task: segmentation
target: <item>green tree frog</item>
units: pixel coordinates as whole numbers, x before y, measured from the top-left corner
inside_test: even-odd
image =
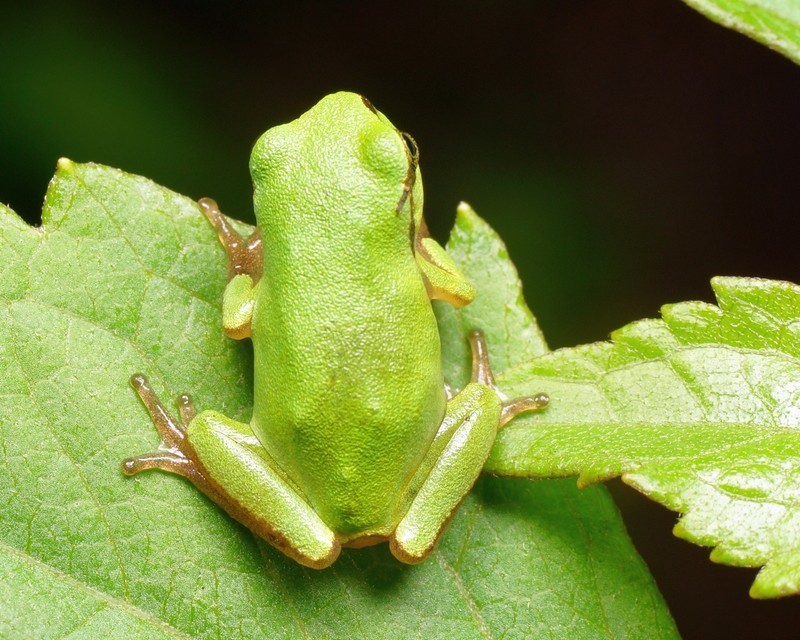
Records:
[[[443,248],[428,235],[422,215],[423,196],[416,145],[363,97],[349,92],[328,95],[296,121],[269,130],[257,141],[250,160],[258,229],[250,238],[239,236],[211,199],[199,203],[227,250],[230,279],[222,299],[222,324],[230,338],[251,338],[254,351],[254,407],[249,425],[210,410],[196,415],[188,395],[178,399],[180,421],[169,414],[140,373],[131,381],[164,441],[158,450],[123,461],[126,475],[155,468],[185,476],[230,515],[296,561],[313,568],[328,567],[345,547],[361,547],[388,541],[392,554],[405,563],[419,563],[429,554],[455,510],[477,479],[499,429],[521,411],[543,408],[548,398],[542,394],[509,400],[495,386],[482,333],[470,333],[473,362],[471,382],[455,394],[443,379],[440,340],[430,300],[439,298],[459,307],[470,302],[476,293]]]

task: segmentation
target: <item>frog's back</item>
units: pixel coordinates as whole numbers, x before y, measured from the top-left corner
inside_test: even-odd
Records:
[[[399,133],[379,114],[353,94],[337,94],[326,98],[300,120],[269,131],[257,144],[251,164],[256,190],[256,208],[264,244],[264,273],[253,318],[252,335],[256,360],[255,401],[253,426],[267,450],[298,485],[329,526],[345,537],[366,533],[389,534],[396,518],[395,504],[409,478],[425,454],[445,411],[438,331],[432,309],[412,251],[413,224],[412,203],[421,206],[421,188],[408,197],[403,194],[416,175],[410,154]]]

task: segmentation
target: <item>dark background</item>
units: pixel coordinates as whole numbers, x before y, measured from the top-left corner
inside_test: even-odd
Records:
[[[797,155],[800,150],[800,68],[762,46],[714,24],[675,0],[564,0],[460,2],[429,1],[423,3],[293,2],[279,8],[250,4],[140,2],[130,7],[97,2],[23,3],[0,12],[0,199],[31,222],[38,222],[44,192],[58,157],[100,162],[143,175],[191,197],[214,196],[228,214],[252,220],[247,158],[254,139],[267,127],[295,118],[328,91],[347,89],[361,92],[420,143],[426,188],[426,215],[435,236],[445,239],[459,199],[468,200],[503,236],[526,284],[526,296],[553,348],[602,339],[612,330],[634,319],[656,315],[660,304],[689,299],[713,300],[707,280],[714,275],[750,275],[798,281],[796,204],[800,198]],[[654,574],[685,638],[799,637],[800,599],[753,603],[746,594],[755,572],[710,564],[707,552],[670,536],[677,517],[616,482],[612,486],[634,539]]]

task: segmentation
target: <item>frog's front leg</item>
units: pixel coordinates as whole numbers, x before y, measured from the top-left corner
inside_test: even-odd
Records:
[[[248,238],[244,238],[233,226],[230,221],[220,210],[215,200],[208,198],[202,198],[197,202],[202,212],[217,232],[219,240],[225,249],[228,260],[228,269],[229,279],[233,279],[236,275],[245,274],[251,276],[254,281],[258,281],[262,275],[263,265],[263,249],[260,233],[257,228]]]
[[[189,396],[181,396],[178,401],[182,421],[177,421],[160,402],[143,375],[135,374],[130,381],[147,409],[163,441],[163,446],[157,451],[123,461],[123,472],[130,475],[149,469],[158,469],[184,476],[235,519],[290,557],[302,564],[314,568],[328,567],[339,556],[340,544],[334,534],[308,504],[295,486],[281,472],[253,433],[249,425],[232,420],[216,412],[206,411],[196,416]]]
[[[541,394],[508,400],[495,385],[488,359],[487,347],[482,332],[475,330],[469,336],[473,356],[472,379],[466,387],[448,401],[446,414],[428,453],[409,484],[410,505],[390,539],[391,552],[401,561],[413,564],[423,561],[432,550],[438,538],[459,504],[474,484],[490,452],[498,430],[520,412],[544,408],[548,403],[547,395]]]

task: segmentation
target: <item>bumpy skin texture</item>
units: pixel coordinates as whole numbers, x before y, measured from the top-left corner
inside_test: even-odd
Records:
[[[388,535],[397,521],[396,504],[386,496],[399,496],[431,444],[446,409],[437,326],[425,287],[411,249],[411,208],[421,209],[421,183],[417,175],[414,192],[397,212],[408,176],[409,158],[399,132],[381,115],[366,107],[360,95],[336,94],[325,98],[297,121],[269,130],[256,144],[251,161],[257,218],[264,245],[264,274],[259,284],[250,330],[255,349],[255,392],[252,428],[267,451],[301,488],[312,507],[333,530],[344,537],[364,532]],[[309,185],[324,185],[324,189],[310,190]]]
[[[319,569],[334,562],[342,545],[362,546],[388,540],[394,556],[409,564],[423,561],[480,472],[499,429],[518,412],[545,406],[544,396],[507,401],[495,387],[482,334],[476,330],[469,336],[474,358],[472,382],[448,401],[441,369],[440,340],[430,300],[437,297],[456,305],[468,304],[476,293],[443,249],[427,235],[422,215],[422,190],[414,142],[358,95],[343,93],[328,96],[296,121],[267,131],[256,144],[251,161],[259,230],[245,242],[210,199],[199,203],[228,251],[230,280],[223,299],[223,326],[231,338],[252,337],[254,352],[254,412],[249,426],[210,410],[197,415],[184,397],[180,422],[171,417],[140,374],[131,379],[162,437],[165,447],[123,462],[125,474],[156,468],[183,475],[234,517],[297,561]]]

